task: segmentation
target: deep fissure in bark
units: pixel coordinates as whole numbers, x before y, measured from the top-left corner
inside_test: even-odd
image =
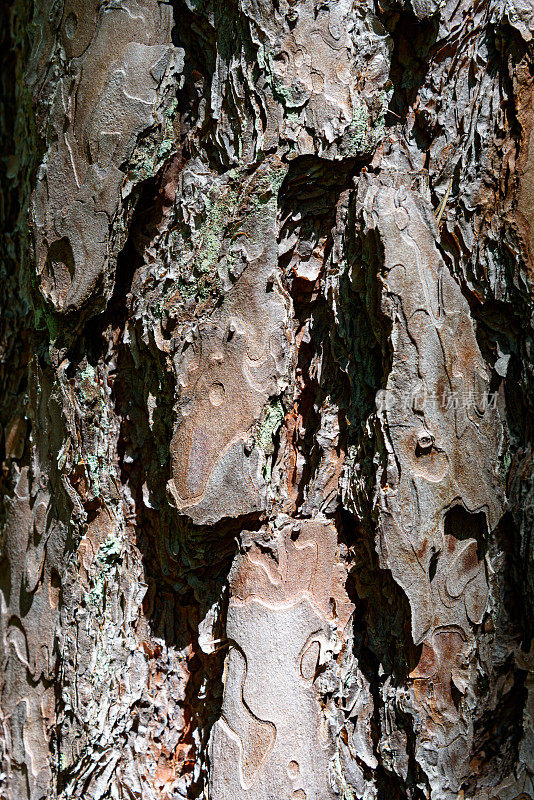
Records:
[[[14,1],[2,12],[2,140],[0,220],[8,235],[0,245],[0,559],[0,795],[8,800],[126,797],[252,800],[274,797],[368,800],[509,800],[534,795],[531,759],[534,501],[533,460],[532,203],[533,22],[518,4],[405,2],[359,4],[290,2],[59,3]]]

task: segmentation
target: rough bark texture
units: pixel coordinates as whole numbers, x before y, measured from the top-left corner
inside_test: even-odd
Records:
[[[245,800],[525,800],[534,798],[533,567],[534,448],[534,8],[529,0],[224,0],[16,0],[2,11],[2,194],[0,421],[2,426],[0,616],[0,797],[11,800],[111,798]]]

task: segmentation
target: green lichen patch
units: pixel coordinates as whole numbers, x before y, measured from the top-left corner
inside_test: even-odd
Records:
[[[123,544],[122,539],[114,533],[110,533],[99,549],[97,555],[97,561],[101,566],[103,572],[107,573],[119,562]]]
[[[166,256],[169,276],[173,276],[162,293],[148,301],[149,315],[155,319],[160,319],[169,311],[181,305],[188,310],[199,312],[210,302],[216,302],[236,281],[246,265],[246,248],[251,229],[255,229],[254,221],[261,214],[275,214],[279,190],[288,168],[277,159],[263,159],[253,171],[249,168],[235,168],[207,183],[193,174],[189,190],[190,200],[182,198],[167,238]],[[195,213],[191,214],[191,206],[195,207]]]
[[[273,440],[281,425],[284,417],[284,410],[280,398],[276,397],[269,402],[265,409],[254,438],[256,443],[266,455],[272,454],[274,447]]]
[[[110,533],[105,540],[100,546],[97,553],[94,564],[94,573],[92,577],[92,581],[93,585],[90,591],[85,594],[85,603],[91,608],[100,607],[103,601],[106,589],[107,582],[116,566],[120,563],[123,546],[123,540],[115,533]]]
[[[74,379],[74,389],[78,402],[79,414],[76,418],[77,433],[69,448],[62,447],[61,462],[66,472],[74,469],[78,475],[86,473],[87,494],[85,500],[94,500],[104,494],[110,487],[110,479],[112,475],[110,468],[110,433],[112,429],[111,414],[106,395],[106,389],[97,370],[84,359]]]
[[[343,137],[340,148],[345,157],[365,157],[372,153],[384,137],[385,129],[385,117],[392,91],[388,90],[381,93],[376,102],[377,110],[371,112],[366,102],[362,99],[354,101],[352,121]]]
[[[275,445],[275,437],[281,427],[284,416],[284,410],[280,397],[273,397],[264,408],[262,416],[253,435],[253,443],[263,452],[265,459],[264,474],[265,480],[270,480],[272,465],[272,457],[274,453]]]

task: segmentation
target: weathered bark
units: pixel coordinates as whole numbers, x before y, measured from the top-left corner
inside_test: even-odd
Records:
[[[346,0],[200,0],[14,1],[2,15],[2,219],[1,346],[2,502],[0,508],[1,796],[11,800],[58,798],[364,799],[511,800],[534,798],[533,665],[534,384],[533,315],[534,237],[534,9],[528,0],[353,2]]]

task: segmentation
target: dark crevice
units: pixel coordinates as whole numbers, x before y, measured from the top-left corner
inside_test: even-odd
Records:
[[[488,529],[486,515],[484,512],[471,513],[461,505],[455,505],[447,511],[444,518],[444,531],[445,535],[452,536],[459,540],[475,539],[482,553],[484,552],[488,536]]]
[[[233,165],[236,159],[230,158],[217,140],[217,120],[211,114],[211,87],[215,73],[218,54],[228,63],[234,54],[243,54],[252,66],[257,48],[251,38],[248,24],[244,20],[240,7],[234,0],[228,2],[212,4],[209,13],[204,14],[193,11],[184,0],[172,0],[175,24],[172,34],[173,43],[185,49],[184,77],[185,81],[183,90],[179,93],[180,129],[179,134],[186,154],[202,153],[212,171],[220,174]],[[233,133],[236,140],[240,139],[244,127],[241,112],[245,111],[252,118],[256,110],[249,106],[246,91],[242,109],[237,109],[231,92],[224,97],[224,103],[228,126]],[[246,86],[247,80],[239,69],[239,78]]]
[[[433,581],[436,573],[439,560],[440,554],[439,552],[434,552],[430,558],[429,567],[429,579],[431,583]]]
[[[408,776],[406,780],[386,768],[376,748],[379,740],[385,733],[382,727],[381,712],[385,709],[381,692],[384,678],[380,675],[391,676],[393,686],[404,686],[409,674],[420,660],[421,648],[414,645],[411,636],[409,603],[403,591],[394,581],[390,572],[379,567],[372,529],[361,523],[349,512],[342,509],[337,513],[338,527],[341,539],[348,547],[351,567],[347,589],[356,609],[354,624],[354,639],[353,652],[358,661],[358,666],[368,680],[373,700],[374,714],[373,718],[375,753],[379,763],[374,772],[379,798],[401,800],[416,800],[418,796],[417,783],[421,777],[420,770],[415,759],[415,740],[412,718],[395,706],[395,720],[407,737]]]
[[[520,642],[526,653],[529,649],[534,635],[534,599],[532,595],[532,526],[525,534],[524,539],[520,535],[513,511],[506,511],[489,540],[488,549],[490,555],[499,554],[501,568],[494,582],[494,591],[498,593],[499,603],[506,617],[506,629],[509,636]]]
[[[184,86],[177,94],[179,118],[179,128],[178,135],[185,152],[190,155],[196,150],[200,140],[205,138],[214,123],[209,116],[200,121],[200,105],[202,101],[209,109],[211,80],[215,70],[217,50],[215,32],[205,17],[192,11],[183,0],[176,0],[173,4],[174,25],[172,33],[173,44],[184,49],[185,53],[184,68]]]
[[[521,35],[517,28],[509,24],[505,20],[496,25],[490,23],[486,29],[486,44],[488,48],[488,69],[491,75],[498,74],[502,85],[503,94],[502,107],[505,109],[511,137],[517,140],[517,152],[519,152],[519,144],[521,137],[521,126],[517,117],[516,108],[514,100],[514,90],[512,77],[518,66],[525,58],[528,52],[528,44]]]
[[[295,243],[280,256],[279,265],[285,276],[285,284],[293,302],[295,338],[299,341],[295,369],[299,395],[293,408],[294,418],[300,420],[294,431],[292,444],[296,451],[305,455],[302,475],[289,476],[296,487],[296,511],[300,510],[305,500],[305,495],[319,464],[321,453],[316,439],[321,422],[320,408],[326,399],[344,406],[347,398],[346,377],[332,360],[331,337],[334,322],[331,311],[319,287],[332,251],[336,215],[340,200],[353,185],[364,164],[361,160],[351,159],[335,162],[313,156],[301,156],[292,160],[279,194],[280,242],[295,236]],[[345,413],[340,414],[340,427],[345,430]],[[319,359],[323,365],[319,374],[314,366]],[[304,263],[309,264],[309,272],[301,268]]]
[[[364,237],[360,233],[360,223],[355,214],[354,201],[349,200],[343,228],[343,245],[348,265],[339,278],[338,320],[331,330],[332,351],[337,364],[336,383],[345,388],[345,398],[341,402],[348,421],[347,441],[355,455],[358,482],[367,487],[374,486],[376,479],[376,457],[384,458],[383,445],[376,435],[370,437],[365,427],[376,413],[376,394],[385,387],[392,365],[391,321],[382,311],[379,275],[383,258],[383,247],[378,233],[370,231]],[[363,489],[357,500],[357,517],[348,510],[339,511],[339,527],[342,539],[349,550],[351,596],[355,603],[354,652],[359,666],[369,683],[373,698],[376,744],[386,733],[383,726],[384,701],[382,691],[385,676],[389,676],[392,686],[403,686],[420,660],[422,648],[413,644],[411,629],[411,609],[408,599],[389,571],[380,567],[377,552],[376,509],[369,493]],[[379,797],[417,800],[425,794],[417,786],[426,782],[415,757],[416,737],[412,715],[404,714],[394,705],[395,722],[406,735],[407,780],[386,768],[380,753],[376,748],[378,766],[374,771]],[[340,381],[340,373],[346,376]]]
[[[394,127],[405,122],[409,111],[414,105],[420,90],[423,85],[429,70],[432,51],[437,39],[439,27],[438,15],[427,19],[418,19],[410,9],[395,7],[389,10],[381,10],[379,5],[376,14],[392,38],[393,48],[389,78],[393,86],[393,92],[386,117],[386,125]],[[430,142],[430,132],[426,127],[426,121],[421,118],[418,122],[416,133],[422,150],[427,150]]]
[[[355,602],[360,611],[361,628],[355,635],[364,658],[372,668],[365,672],[367,678],[376,682],[379,663],[383,666],[385,673],[391,675],[394,685],[402,685],[420,660],[421,647],[413,644],[410,625],[411,615],[408,599],[401,588],[394,581],[389,570],[380,568],[374,542],[374,534],[357,521],[355,517],[347,511],[341,510],[339,514],[341,538],[348,545],[351,556],[351,573],[355,594]]]
[[[32,357],[40,347],[40,338],[33,330],[34,322],[28,295],[31,277],[30,264],[31,241],[26,221],[30,194],[35,184],[38,165],[44,151],[44,145],[37,133],[28,92],[24,84],[23,72],[32,47],[33,8],[31,3],[16,9],[6,2],[0,9],[0,138],[2,156],[0,160],[0,294],[0,531],[8,517],[19,469],[30,464],[30,421],[25,422],[27,397],[28,367]],[[2,571],[8,568],[3,546],[0,561]],[[8,453],[8,435],[11,440]]]
[[[147,244],[152,241],[165,218],[165,214],[173,199],[169,195],[169,187],[175,187],[183,164],[181,156],[176,153],[160,169],[156,175],[143,181],[136,189],[132,203],[134,207],[128,228],[128,236],[124,245],[117,258],[113,293],[104,311],[88,319],[67,353],[67,357],[71,363],[67,373],[67,377],[73,377],[73,372],[84,357],[93,367],[105,357],[109,344],[107,330],[111,329],[122,332],[125,327],[129,313],[128,299],[136,272],[144,264],[143,251]]]
[[[175,391],[173,376],[165,372],[155,349],[150,349],[137,340],[144,366],[142,377],[133,361],[130,348],[122,345],[114,389],[118,414],[122,421],[119,449],[122,484],[128,487],[134,503],[135,515],[136,544],[142,556],[148,589],[144,611],[153,638],[163,640],[168,648],[187,654],[186,668],[189,675],[180,709],[184,723],[175,754],[166,754],[170,764],[180,777],[190,776],[188,798],[200,797],[204,791],[205,769],[201,773],[198,784],[191,783],[195,763],[206,761],[208,733],[220,712],[222,697],[222,676],[225,650],[208,655],[201,650],[198,640],[198,625],[213,603],[218,601],[222,604],[216,637],[223,639],[224,599],[228,573],[236,551],[236,540],[243,525],[253,529],[259,525],[257,516],[226,521],[214,526],[195,526],[170,507],[166,495],[166,484],[170,468],[169,455],[173,416],[172,404]],[[158,398],[158,405],[154,412],[152,428],[149,423],[146,402],[148,391]],[[165,662],[158,662],[161,653],[153,652],[155,667],[165,671]]]
[[[295,410],[302,418],[303,437],[294,443],[305,456],[305,467],[300,479],[296,501],[297,511],[301,508],[318,464],[320,453],[317,443],[317,433],[321,422],[320,409],[323,399],[329,397],[340,409],[341,448],[345,449],[348,441],[360,442],[361,427],[374,408],[376,392],[383,384],[390,360],[387,342],[377,340],[368,315],[366,299],[373,291],[370,268],[378,243],[372,240],[363,251],[350,239],[348,246],[351,262],[369,264],[369,276],[362,275],[362,283],[354,286],[354,277],[348,270],[341,276],[342,308],[342,338],[334,335],[335,326],[331,310],[322,293],[317,291],[318,277],[312,281],[295,272],[317,250],[327,264],[333,251],[336,215],[362,165],[358,163],[325,164],[322,159],[307,157],[293,161],[280,193],[281,241],[296,232],[296,242],[280,259],[293,302],[298,353],[295,376],[301,388]],[[371,726],[376,749],[381,733],[382,689],[381,668],[394,679],[394,685],[402,685],[419,660],[420,650],[411,641],[409,603],[389,572],[379,568],[375,549],[373,525],[364,528],[349,511],[338,509],[336,517],[340,540],[347,548],[350,567],[346,588],[357,609],[354,622],[354,652],[360,668],[369,682],[374,702],[374,715]],[[412,718],[405,717],[400,724],[406,728],[409,768],[408,781],[386,770],[380,757],[378,767],[371,772],[360,762],[364,774],[375,779],[379,798],[418,799],[417,780],[420,776],[415,759],[415,741]],[[320,379],[313,372],[312,366],[319,355],[322,365]],[[352,207],[349,203],[347,230],[353,230]],[[371,462],[374,453],[369,450],[364,452]],[[367,467],[370,476],[373,469],[370,462]],[[379,306],[376,296],[371,306]]]
[[[527,691],[525,686],[526,672],[513,669],[513,664],[508,664],[508,673],[514,677],[510,688],[498,696],[496,706],[479,717],[474,724],[473,759],[478,765],[478,775],[469,781],[466,788],[467,796],[475,793],[478,785],[484,780],[485,774],[491,775],[491,780],[495,782],[513,773],[514,767],[518,762],[518,751],[523,732],[521,721],[521,711],[524,707],[527,697]]]

